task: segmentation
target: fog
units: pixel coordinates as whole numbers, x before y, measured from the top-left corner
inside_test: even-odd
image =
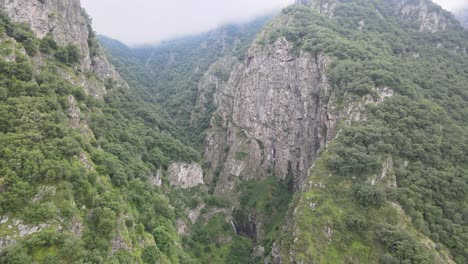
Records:
[[[138,44],[153,43],[170,38],[191,34],[197,34],[215,28],[220,25],[231,22],[245,22],[256,16],[269,13],[291,4],[295,0],[116,0],[81,0],[83,6],[93,19],[93,27],[99,33],[122,41],[128,44]]]
[[[171,38],[181,36],[200,33],[215,28],[220,25],[230,22],[244,22],[257,16],[273,12],[293,3],[295,0],[81,0],[83,6],[93,19],[93,27],[99,33],[119,40],[129,44],[145,44],[154,43]],[[468,5],[468,0],[434,0],[441,5],[446,9],[453,10]]]

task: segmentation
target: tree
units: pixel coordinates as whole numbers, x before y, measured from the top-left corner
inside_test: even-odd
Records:
[[[368,206],[372,206],[379,207],[383,205],[385,201],[385,195],[384,191],[380,188],[372,185],[365,184],[360,186],[356,188],[354,193],[357,200],[361,205],[368,207]]]
[[[6,100],[8,95],[7,90],[7,89],[1,86],[0,87],[0,101]]]
[[[153,245],[148,245],[150,246],[147,246],[143,249],[141,257],[144,263],[149,264],[153,264],[158,262],[158,259],[159,261],[161,257],[161,253],[157,246]]]

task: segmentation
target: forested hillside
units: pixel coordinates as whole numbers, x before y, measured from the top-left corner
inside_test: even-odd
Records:
[[[102,36],[99,40],[107,50],[113,63],[126,79],[133,84],[142,86],[149,92],[154,103],[161,105],[170,115],[172,119],[179,127],[189,130],[191,129],[191,114],[197,100],[197,86],[204,73],[208,71],[209,66],[222,57],[231,56],[243,60],[246,51],[258,32],[267,22],[272,17],[266,16],[254,20],[241,25],[232,24],[223,26],[215,30],[199,35],[182,38],[164,42],[153,46],[139,46],[130,48],[119,42]],[[197,127],[192,135],[195,143],[199,144],[203,141],[204,133],[208,126],[209,118],[205,123]]]
[[[429,0],[301,0],[274,16],[263,17],[242,25],[227,25],[203,34],[172,40],[156,45],[129,47],[118,41],[102,36],[98,38],[92,30],[91,20],[77,0],[63,1],[46,0],[38,2],[18,1],[0,2],[0,121],[0,263],[361,263],[404,264],[465,263],[468,259],[468,33],[454,16]]]
[[[342,107],[360,98],[382,96],[378,90],[384,87],[396,93],[387,99],[368,105],[361,116],[348,121],[334,141],[326,148],[310,172],[309,180],[312,184],[295,197],[294,223],[286,226],[290,236],[280,240],[280,256],[306,262],[312,259],[324,264],[327,260],[339,263],[351,261],[362,263],[443,263],[448,262],[465,263],[468,257],[467,252],[466,190],[467,186],[467,129],[468,35],[450,15],[428,1],[420,1],[419,11],[410,0],[399,4],[395,1],[345,1],[336,3],[332,10],[328,10],[297,6],[284,10],[282,16],[292,20],[288,27],[281,27],[270,33],[269,38],[273,40],[282,35],[295,45],[296,49],[317,54],[324,53],[333,58],[328,76],[336,95],[337,107]],[[416,22],[412,16],[429,9],[432,16],[438,16],[438,24],[421,19]],[[335,15],[328,19],[330,11]],[[452,255],[446,256],[445,249]]]
[[[263,28],[244,55],[244,62],[219,61],[211,66],[225,75],[225,69],[231,69],[226,77],[216,78],[216,89],[208,89],[203,77],[198,85],[201,102],[211,98],[214,110],[205,141],[205,156],[207,167],[205,179],[216,196],[228,198],[235,206],[232,217],[239,233],[251,238],[254,243],[254,254],[276,263],[446,263],[466,261],[467,221],[466,217],[467,155],[467,34],[453,16],[429,1],[357,1],[297,1],[297,5],[286,9]],[[177,49],[161,50],[162,62],[147,60],[140,66],[162,72],[177,54]],[[163,89],[153,86],[156,95],[191,99],[194,94],[185,97],[187,89]],[[177,116],[178,104],[165,104],[165,109]],[[194,60],[189,56],[178,60],[182,65],[190,65]],[[290,202],[292,189],[296,190],[287,215],[283,208]],[[287,96],[305,92],[310,94],[308,99]],[[119,57],[116,46],[105,44],[113,55]],[[185,104],[186,110],[198,113],[199,109],[191,104]],[[138,58],[133,49],[121,54]],[[140,52],[142,59],[150,55],[149,48]],[[175,71],[176,80],[185,79],[185,75]],[[314,117],[301,111],[302,104]],[[198,64],[187,69],[199,70]],[[296,80],[310,80],[306,84]],[[153,76],[155,83],[161,79]]]
[[[104,60],[92,30],[86,40],[94,54],[86,57],[86,50],[77,47],[75,41],[63,46],[57,43],[51,33],[39,39],[26,23],[12,22],[6,13],[0,15],[0,187],[0,263],[153,263],[157,260],[163,263],[177,262],[181,259],[190,259],[180,247],[175,224],[175,214],[161,188],[154,188],[149,179],[159,170],[168,167],[172,161],[196,161],[200,159],[200,154],[180,141],[181,132],[157,105],[145,103],[139,90],[128,86],[117,77],[102,79],[91,69]],[[91,66],[87,66],[87,60],[93,60]],[[89,69],[83,73],[81,67]],[[88,18],[83,12],[83,20]]]

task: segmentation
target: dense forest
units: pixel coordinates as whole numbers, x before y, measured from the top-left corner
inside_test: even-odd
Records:
[[[394,4],[377,1],[345,1],[336,6],[333,17],[301,5],[287,8],[257,36],[256,41],[266,47],[282,37],[293,43],[296,52],[324,53],[334,58],[328,74],[333,87],[339,109],[368,97],[379,98],[376,87],[388,87],[396,94],[379,105],[369,105],[366,109],[367,120],[354,123],[349,127],[343,125],[341,134],[326,151],[312,172],[311,179],[328,182],[331,190],[324,192],[311,191],[295,195],[292,205],[305,212],[298,220],[303,224],[296,232],[309,232],[301,229],[311,225],[321,231],[324,222],[331,221],[330,225],[337,229],[336,241],[330,245],[319,239],[323,234],[312,232],[304,238],[304,245],[317,246],[317,253],[306,248],[295,248],[298,260],[306,262],[312,258],[333,259],[339,264],[349,258],[357,258],[362,262],[403,263],[432,263],[436,260],[433,252],[418,242],[427,239],[450,252],[457,263],[464,263],[467,256],[465,251],[467,238],[466,210],[467,166],[467,103],[466,90],[468,61],[463,48],[467,46],[467,34],[450,14],[431,4],[430,8],[439,12],[447,18],[447,29],[439,32],[420,32],[418,21],[398,14]],[[243,206],[262,203],[264,192],[259,189],[252,194],[245,185]],[[304,206],[315,199],[324,202],[324,217],[312,216]],[[390,163],[393,168],[391,174],[394,179],[375,184],[372,179]],[[104,44],[113,55],[137,59],[138,55],[118,52],[113,45]],[[266,247],[268,255],[275,237],[267,237],[259,243]],[[145,50],[133,49],[147,57],[152,52],[159,52],[159,47]],[[392,205],[400,205],[406,215],[391,218],[397,214]],[[293,244],[288,232],[280,234],[287,243]],[[153,86],[154,91],[165,95],[168,91]],[[178,85],[171,91],[182,98]],[[320,177],[330,174],[337,175],[329,180]],[[268,215],[267,207],[260,206],[259,210]],[[166,104],[168,111],[181,109]],[[412,225],[401,223],[407,216]],[[143,64],[151,69],[157,69],[151,64]]]
[[[104,51],[125,82],[125,86],[111,79],[100,80],[95,73],[79,68],[84,56],[74,42],[61,46],[51,33],[39,39],[28,24],[11,21],[6,13],[0,13],[0,263],[370,263],[397,264],[468,263],[468,32],[453,15],[429,1],[334,0],[318,1],[300,1],[274,16],[261,17],[243,25],[227,25],[204,34],[172,40],[156,45],[129,47],[119,41],[94,34],[90,18],[82,11],[88,23],[88,40],[91,61]],[[228,61],[231,68],[248,68],[255,52],[274,57],[278,42],[288,43],[288,56],[294,59],[328,57],[324,78],[332,89],[330,94],[319,93],[320,100],[328,103],[329,116],[338,116],[335,135],[320,148],[318,157],[308,172],[307,181],[297,191],[292,186],[292,175],[280,180],[271,169],[266,176],[249,175],[248,180],[236,178],[238,197],[213,193],[225,163],[214,168],[205,155],[207,134],[214,126],[223,91],[237,76],[216,63]],[[174,163],[201,167],[205,183],[187,188],[176,187],[170,179]],[[206,98],[206,108],[194,123],[201,82],[206,74],[218,83]],[[397,2],[426,4],[425,10],[437,18],[435,25],[404,12]],[[102,98],[88,93],[78,76],[103,84],[106,91]],[[235,159],[244,160],[249,153],[237,152]],[[245,138],[244,131],[227,137]],[[228,152],[229,146],[222,146],[221,152]],[[225,120],[234,119],[226,113]]]
[[[335,17],[330,19],[308,8],[300,6],[285,9],[282,15],[295,17],[289,26],[273,31],[270,40],[283,35],[300,49],[316,53],[324,52],[335,57],[329,73],[330,79],[342,105],[366,95],[377,96],[375,87],[390,87],[397,94],[378,105],[368,105],[366,119],[344,128],[341,134],[325,152],[312,171],[311,180],[322,182],[328,186],[327,190],[311,189],[300,196],[299,208],[304,208],[304,216],[299,217],[300,225],[299,230],[326,223],[336,228],[338,233],[334,241],[325,246],[317,246],[316,252],[310,252],[305,248],[295,248],[302,254],[297,258],[305,261],[310,258],[331,259],[341,262],[352,256],[363,262],[400,263],[434,263],[439,262],[431,251],[417,240],[426,235],[438,248],[446,247],[452,254],[457,263],[467,262],[467,228],[466,207],[468,129],[467,102],[468,58],[463,48],[468,46],[468,33],[449,15],[451,25],[445,31],[433,33],[415,31],[420,27],[415,21],[405,17],[391,17],[396,7],[377,1],[352,1],[336,6]],[[323,236],[317,232],[310,232],[302,246],[324,243]],[[406,220],[395,218],[394,205],[400,205],[411,222],[411,227],[403,227]],[[322,205],[317,208],[318,217],[305,208],[308,200]],[[394,180],[379,178],[391,162]],[[362,255],[371,248],[370,256]],[[327,253],[319,253],[320,248]],[[326,175],[334,175],[327,179]]]
[[[25,24],[12,23],[3,13],[0,18],[0,33],[2,37],[2,55],[0,77],[0,127],[0,209],[2,217],[0,236],[4,238],[12,238],[16,231],[10,227],[19,220],[22,233],[40,224],[41,231],[18,241],[13,245],[2,250],[0,263],[112,263],[137,262],[154,263],[155,259],[173,262],[188,257],[177,246],[178,236],[175,229],[175,214],[162,190],[149,184],[149,178],[157,169],[166,168],[171,161],[198,161],[201,154],[183,143],[184,139],[181,132],[158,106],[144,103],[142,95],[137,91],[115,86],[112,82],[106,84],[108,92],[103,100],[86,95],[82,87],[73,84],[60,76],[60,71],[72,71],[81,56],[74,45],[61,47],[49,36],[39,40]],[[78,114],[88,116],[85,127],[73,127],[68,117],[76,104]],[[115,246],[116,237],[125,245],[119,247]],[[159,249],[154,244],[154,236],[158,237]],[[35,64],[35,58],[41,58],[41,65]],[[120,249],[134,245],[132,251]],[[5,60],[12,55],[14,60]]]
[[[246,51],[261,28],[270,20],[272,16],[265,16],[241,25],[233,24],[223,26],[215,30],[199,35],[172,40],[153,46],[138,46],[130,48],[117,41],[101,36],[100,41],[109,53],[111,61],[130,83],[140,86],[151,95],[152,101],[166,110],[178,127],[187,130],[192,130],[190,118],[197,99],[197,85],[203,75],[215,61],[225,56],[235,56],[242,62]],[[204,132],[209,126],[210,112],[205,116],[205,121],[196,126],[192,138],[195,145],[203,142]]]

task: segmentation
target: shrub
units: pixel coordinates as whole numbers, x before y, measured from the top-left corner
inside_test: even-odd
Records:
[[[362,185],[355,188],[355,197],[360,204],[366,207],[372,206],[379,207],[383,205],[385,201],[385,194],[383,190],[375,186],[368,185],[366,184],[367,185]]]

